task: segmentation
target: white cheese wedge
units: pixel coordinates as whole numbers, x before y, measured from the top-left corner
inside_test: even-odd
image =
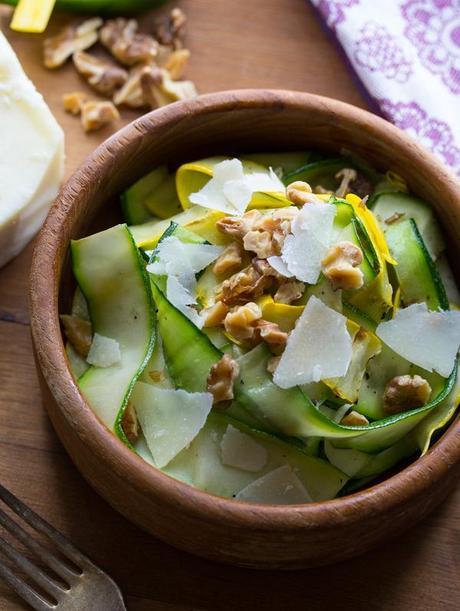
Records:
[[[444,377],[448,377],[452,372],[460,345],[460,311],[428,311],[426,303],[417,303],[398,311],[394,319],[379,324],[375,334],[395,352],[409,361],[429,371],[434,371]]]
[[[45,218],[51,203],[56,196],[63,176],[64,150],[64,135],[43,99],[25,74],[15,54],[3,34],[0,31],[0,268],[20,252],[41,226]]]
[[[98,367],[104,368],[109,367],[118,363],[121,361],[121,355],[119,343],[115,340],[95,333],[93,339],[89,352],[86,359],[89,364]]]
[[[168,464],[177,454],[191,443],[204,425],[212,406],[213,396],[209,393],[189,393],[181,389],[164,389],[138,381],[133,391],[131,401],[135,408],[144,437],[157,467],[162,468]]]
[[[236,495],[236,499],[251,502],[263,504],[277,504],[282,505],[307,503],[313,501],[300,480],[295,474],[289,465],[284,465],[270,472],[258,479],[252,482],[244,488]]]
[[[261,191],[266,192],[285,192],[285,186],[270,168],[269,173],[257,172],[245,174],[241,161],[237,159],[228,159],[217,164],[214,168],[213,176],[200,191],[191,194],[189,198],[192,203],[234,215],[242,215],[245,211],[252,198],[253,193]]]
[[[309,203],[303,206],[299,213],[292,222],[292,232],[285,239],[280,257],[272,257],[268,260],[272,266],[286,276],[291,275],[304,282],[315,284],[319,277],[321,270],[321,262],[325,256],[334,236],[333,224],[336,211],[336,207],[319,201]],[[285,264],[285,270],[282,269]]]
[[[346,317],[327,306],[315,296],[311,296],[305,308],[288,338],[286,348],[274,373],[274,382],[282,388],[288,388],[298,385],[319,381],[323,379],[345,375],[349,366],[352,354],[352,341],[346,326],[347,321]]]
[[[222,464],[251,472],[258,472],[266,465],[268,458],[267,450],[248,435],[240,431],[231,425],[228,425],[221,442]]]

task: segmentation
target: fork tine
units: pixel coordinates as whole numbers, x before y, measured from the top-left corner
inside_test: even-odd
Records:
[[[13,547],[5,539],[0,536],[0,548],[7,557],[14,562],[17,566],[21,568],[28,577],[33,579],[46,593],[54,597],[57,603],[59,599],[67,590],[56,583],[50,576],[45,573],[38,567],[30,561]]]
[[[64,555],[76,564],[80,568],[87,567],[99,573],[103,573],[91,561],[82,554],[60,533],[42,518],[29,508],[6,488],[0,484],[0,499],[14,511],[19,516],[33,528],[48,537]]]
[[[49,611],[54,608],[46,601],[33,589],[25,582],[14,574],[7,566],[0,562],[0,577],[24,600],[33,608],[39,611]]]
[[[33,552],[41,559],[58,575],[67,583],[71,586],[79,575],[73,571],[67,566],[51,552],[30,536],[23,528],[0,509],[0,524],[6,528],[9,532]]]

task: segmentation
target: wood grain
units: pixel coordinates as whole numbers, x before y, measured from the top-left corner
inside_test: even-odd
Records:
[[[458,582],[459,564],[460,490],[453,495],[422,524],[375,551],[356,560],[332,567],[292,573],[264,573],[221,567],[176,551],[142,532],[113,511],[85,483],[61,448],[42,409],[33,364],[28,326],[0,321],[0,346],[4,347],[0,361],[2,388],[0,395],[0,480],[67,535],[117,580],[127,597],[128,609],[138,611],[209,609],[287,609],[292,608],[370,610],[450,610],[460,605]],[[321,93],[360,105],[365,105],[334,47],[327,40],[311,9],[304,0],[231,0],[195,0],[184,4],[190,17],[190,44],[193,54],[189,75],[203,92],[234,87],[281,87]],[[78,121],[63,114],[60,108],[60,95],[79,84],[72,72],[49,74],[40,67],[40,40],[15,34],[12,39],[21,59],[58,117],[67,134],[67,175],[71,173],[100,140],[99,134],[88,139],[81,133]],[[0,319],[28,322],[26,288],[31,253],[30,249],[0,272]],[[11,610],[26,608],[6,587],[0,584],[0,608]]]

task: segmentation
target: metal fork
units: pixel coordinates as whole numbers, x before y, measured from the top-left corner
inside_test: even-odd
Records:
[[[32,562],[0,535],[0,551],[7,557],[31,580],[39,586],[38,591],[12,570],[0,558],[0,575],[21,598],[37,611],[81,611],[91,609],[99,611],[126,611],[120,591],[114,581],[74,547],[68,540],[0,484],[0,499],[19,517],[39,533],[45,535],[52,545],[68,562],[46,548],[36,540],[19,524],[0,509],[0,524],[33,553],[52,573],[50,574]],[[60,578],[53,577],[53,573]]]

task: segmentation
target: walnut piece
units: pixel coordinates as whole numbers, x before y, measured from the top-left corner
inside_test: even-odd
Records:
[[[286,281],[286,277],[281,275],[278,271],[273,268],[266,259],[254,258],[252,261],[252,265],[257,272],[262,276],[269,278],[270,277],[277,281],[277,282],[282,283]]]
[[[154,33],[155,37],[162,45],[178,49],[182,48],[187,22],[186,16],[182,10],[176,7],[177,8],[172,9],[169,15],[157,21]]]
[[[341,180],[339,187],[336,189],[335,194],[339,197],[345,197],[351,191],[350,184],[357,179],[358,175],[357,170],[350,168],[344,168],[337,172],[334,178]]]
[[[122,418],[121,422],[121,426],[126,436],[131,443],[134,443],[138,439],[139,433],[139,428],[137,416],[134,406],[130,402],[128,404]]]
[[[306,182],[302,181],[295,181],[287,186],[286,191],[286,196],[291,202],[297,206],[301,206],[312,201],[312,189],[310,185]]]
[[[286,304],[290,304],[298,299],[303,295],[305,288],[305,284],[299,281],[293,280],[289,280],[281,284],[274,296],[274,301],[279,303]]]
[[[73,93],[64,94],[62,98],[63,106],[65,111],[72,114],[76,116],[80,114],[82,105],[88,100],[88,96],[82,92],[71,92]]]
[[[255,323],[262,318],[262,313],[258,305],[252,301],[242,306],[236,307],[233,311],[229,312],[225,318],[224,323],[225,330],[234,338],[239,341],[244,341],[253,339],[255,335]]]
[[[429,400],[432,390],[430,385],[425,379],[418,375],[403,375],[392,378],[387,384],[383,395],[384,411],[388,414],[395,414],[420,407],[426,404]]]
[[[272,348],[277,349],[281,352],[285,348],[288,336],[288,333],[282,331],[277,323],[271,322],[264,320],[258,320],[255,325],[256,334]]]
[[[235,305],[244,304],[261,296],[266,288],[272,284],[272,278],[268,276],[261,274],[251,265],[230,277],[223,282],[217,295],[217,299],[229,305]]]
[[[66,27],[57,35],[44,41],[44,64],[46,68],[53,69],[59,67],[64,64],[66,60],[76,52],[86,50],[96,43],[98,39],[98,31],[103,23],[102,19],[97,17],[85,21],[79,24],[74,23]]]
[[[343,418],[340,422],[340,424],[351,426],[365,426],[369,424],[369,422],[367,418],[358,412],[353,410]]]
[[[141,84],[145,102],[153,109],[167,105],[176,101],[191,99],[198,95],[195,85],[190,81],[173,81],[170,76],[168,70],[152,66],[147,69],[141,71]]]
[[[290,233],[291,225],[291,219],[284,219],[273,214],[263,217],[261,221],[257,225],[257,230],[267,232],[271,236],[272,250],[272,254],[279,255],[284,244],[286,236]]]
[[[124,85],[128,78],[128,72],[124,69],[104,60],[83,51],[80,51],[73,54],[73,61],[77,71],[85,77],[87,81],[95,90],[104,95],[111,96],[115,90]]]
[[[92,341],[92,326],[90,322],[73,315],[61,315],[60,319],[62,323],[66,337],[75,349],[82,357],[86,358],[90,349]]]
[[[363,258],[363,254],[360,248],[351,242],[347,241],[342,241],[330,248],[322,262],[322,270],[324,274],[330,282],[334,290],[340,289],[347,290],[358,289],[363,286],[363,273],[358,267],[362,262]]]
[[[218,301],[212,306],[203,311],[201,314],[205,316],[204,327],[216,327],[222,324],[229,311],[229,307],[221,301]]]
[[[164,67],[169,73],[172,80],[177,80],[182,78],[186,69],[191,55],[189,49],[179,49],[172,52],[162,67]]]
[[[144,94],[141,83],[141,76],[144,71],[149,71],[149,67],[140,65],[135,67],[130,70],[126,83],[114,94],[113,101],[116,106],[124,105],[133,108],[142,108],[148,106],[144,97]]]
[[[101,42],[112,54],[115,58],[123,64],[129,66],[142,62],[149,63],[155,59],[158,49],[158,42],[151,36],[146,34],[138,33],[138,22],[133,19],[128,20],[123,18],[116,18],[118,19],[108,20],[100,30],[100,38]]]
[[[207,379],[207,389],[213,396],[213,405],[226,401],[232,400],[234,396],[233,389],[235,379],[239,376],[239,366],[228,354],[224,354],[218,362],[212,366]]]
[[[228,273],[233,273],[241,269],[243,262],[243,257],[244,253],[240,244],[236,242],[233,242],[228,245],[214,263],[213,272],[216,275],[221,276]]]
[[[281,254],[276,244],[273,243],[272,236],[268,231],[251,230],[243,237],[243,243],[245,250],[255,253],[259,258],[264,259],[270,256]]]
[[[252,210],[239,217],[224,217],[216,222],[216,226],[220,232],[242,241],[245,235],[256,227],[258,222],[262,219],[261,213],[257,210]]]
[[[81,119],[84,130],[87,132],[95,131],[112,122],[120,118],[119,112],[111,101],[90,101],[84,103],[81,108]]]

